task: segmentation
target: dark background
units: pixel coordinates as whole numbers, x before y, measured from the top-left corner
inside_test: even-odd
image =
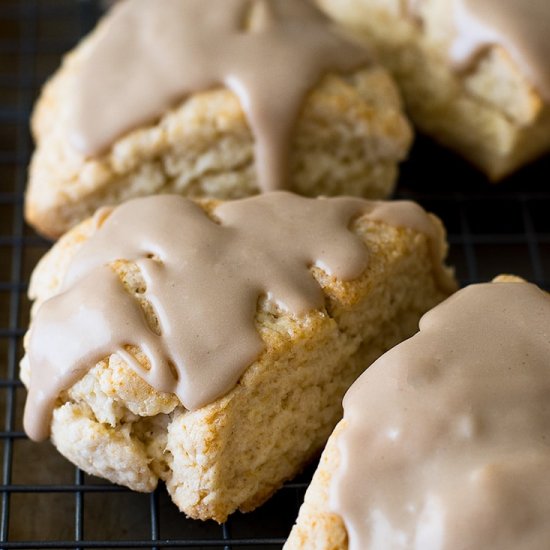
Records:
[[[28,321],[29,303],[25,295],[30,272],[50,245],[23,223],[22,211],[27,165],[32,148],[27,121],[37,92],[48,75],[58,66],[61,54],[70,49],[93,26],[102,9],[99,0],[0,0],[0,543],[0,548],[209,548],[240,549],[281,548],[295,518],[313,467],[293,483],[287,484],[272,500],[252,514],[235,514],[225,526],[187,520],[173,506],[162,488],[152,495],[139,495],[83,474],[59,455],[48,442],[38,445],[28,441],[22,432],[21,417],[25,392],[17,377],[22,340]],[[456,156],[419,137],[409,160],[403,167],[397,196],[414,199],[441,217],[449,232],[450,259],[462,284],[488,280],[500,273],[516,273],[550,290],[550,158],[542,159],[496,187]]]

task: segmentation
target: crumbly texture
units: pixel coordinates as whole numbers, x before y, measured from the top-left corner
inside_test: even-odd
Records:
[[[446,0],[427,0],[422,3],[420,22],[405,15],[407,0],[316,0],[324,9],[339,22],[350,28],[359,39],[366,40],[376,51],[381,62],[392,72],[402,91],[410,116],[419,129],[459,153],[482,170],[493,180],[499,180],[536,157],[550,150],[550,107],[540,96],[502,47],[493,47],[480,57],[471,72],[463,75],[453,71],[447,59],[447,53],[452,35],[452,13]]]
[[[159,119],[118,139],[107,152],[94,158],[86,158],[71,146],[68,134],[69,102],[78,68],[86,59],[97,35],[93,33],[71,53],[67,55],[60,69],[46,85],[36,105],[32,119],[32,130],[37,146],[32,159],[25,208],[26,220],[46,236],[57,237],[105,204],[117,204],[131,198],[160,193],[175,193],[190,197],[239,198],[258,193],[257,176],[254,164],[254,138],[236,95],[224,88],[192,94]],[[397,87],[385,69],[372,65],[347,75],[328,74],[307,97],[297,124],[291,148],[290,190],[308,196],[345,194],[385,199],[393,191],[399,161],[404,159],[410,147],[412,132],[403,112]]]
[[[338,442],[340,435],[346,428],[347,421],[343,419],[338,424],[329,439],[311,483],[308,488],[295,525],[285,545],[283,550],[348,550],[348,537],[345,525],[341,517],[329,511],[329,493],[332,477],[339,467],[340,457]],[[493,280],[497,282],[525,282],[521,278],[511,275],[500,275]]]
[[[266,348],[229,393],[207,406],[194,411],[185,410],[175,395],[156,392],[115,354],[96,364],[79,382],[60,395],[55,408],[51,428],[52,439],[59,451],[84,470],[139,491],[152,491],[162,479],[177,506],[190,517],[223,521],[235,510],[250,511],[266,500],[284,481],[293,477],[319,452],[341,415],[341,400],[348,387],[367,366],[389,348],[415,332],[420,315],[447,296],[436,284],[426,235],[359,218],[352,227],[368,247],[370,262],[361,278],[345,283],[329,276],[317,268],[311,268],[325,295],[325,307],[298,318],[284,313],[265,300],[259,301],[256,322]],[[30,296],[36,300],[34,308],[57,292],[71,258],[96,229],[96,222],[87,220],[64,236],[40,262],[31,279]],[[122,259],[111,264],[127,290],[138,300],[153,328],[157,322],[153,308],[144,298],[145,283],[136,264]],[[30,373],[26,357],[22,360],[21,378],[28,387]],[[147,367],[147,358],[134,348],[131,352]],[[202,203],[209,212],[214,202]]]
[[[337,471],[340,461],[340,456],[338,448],[338,436],[345,429],[346,421],[341,420],[330,437],[324,450],[318,467],[308,488],[295,525],[292,530],[282,550],[348,550],[348,537],[345,525],[341,517],[329,511],[329,491],[333,472]]]

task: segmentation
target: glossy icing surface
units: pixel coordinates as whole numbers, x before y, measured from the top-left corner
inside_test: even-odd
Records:
[[[468,286],[426,314],[420,322],[420,333],[386,353],[365,372],[346,394],[344,401],[346,427],[338,438],[340,464],[331,486],[330,507],[344,519],[349,536],[349,550],[408,549],[450,550],[484,548],[536,550],[550,546],[550,431],[550,298],[534,285],[523,283],[492,283]]]

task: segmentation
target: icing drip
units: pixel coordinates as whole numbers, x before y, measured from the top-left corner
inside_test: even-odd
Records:
[[[448,54],[450,62],[457,71],[465,72],[472,69],[480,56],[493,46],[500,46],[505,49],[525,76],[546,100],[550,102],[550,42],[547,38],[550,32],[550,3],[546,0],[445,0],[452,11],[454,32]],[[415,17],[420,17],[424,0],[407,0],[408,12]]]
[[[114,7],[102,23],[76,75],[71,114],[70,138],[75,147],[86,155],[93,156],[110,147],[119,136],[159,117],[188,95],[224,85],[231,89],[239,98],[255,137],[255,158],[260,188],[265,191],[281,188],[287,181],[292,133],[303,102],[310,90],[330,71],[348,72],[369,63],[369,53],[345,39],[332,29],[330,22],[307,0],[127,0]]]

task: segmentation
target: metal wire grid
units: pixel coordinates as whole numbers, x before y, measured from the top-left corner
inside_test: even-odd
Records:
[[[27,165],[32,146],[28,130],[28,117],[37,90],[65,52],[93,26],[102,9],[95,0],[0,0],[0,405],[1,485],[0,548],[50,549],[127,548],[222,548],[226,550],[281,548],[295,518],[313,468],[285,487],[267,504],[246,517],[236,513],[225,525],[195,522],[182,518],[161,488],[147,497],[93,478],[67,464],[48,444],[36,445],[27,441],[21,427],[21,413],[25,395],[17,374],[22,338],[28,319],[29,303],[25,296],[30,271],[49,245],[24,225],[22,214]],[[502,272],[517,274],[550,289],[550,159],[542,160],[496,188],[454,156],[421,139],[403,170],[398,197],[415,199],[442,218],[449,231],[450,257],[463,284],[487,280]]]

